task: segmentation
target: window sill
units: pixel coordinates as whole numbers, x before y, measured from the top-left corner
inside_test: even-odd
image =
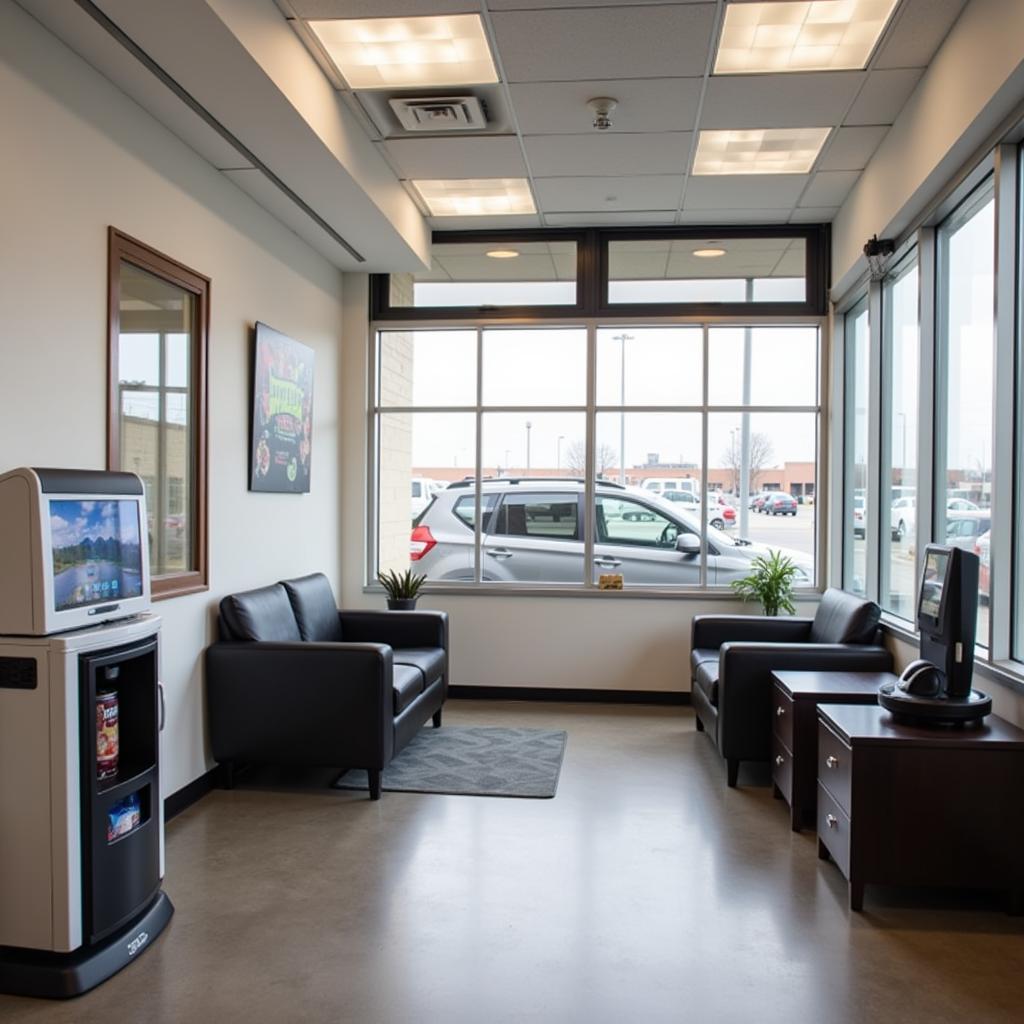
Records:
[[[434,595],[489,596],[532,598],[562,598],[688,600],[737,603],[740,599],[728,589],[693,589],[642,587],[627,587],[622,590],[602,590],[595,586],[553,584],[546,586],[527,583],[487,584],[466,583],[462,585],[454,584],[437,584],[424,588],[420,593],[421,599]],[[807,589],[794,595],[794,603],[799,605],[820,601],[821,591]],[[362,593],[383,596],[385,592],[379,585],[366,584]],[[755,607],[751,602],[751,614],[757,613]]]
[[[190,573],[181,575],[156,578],[151,579],[151,594],[153,602],[209,591],[208,581],[199,573]]]

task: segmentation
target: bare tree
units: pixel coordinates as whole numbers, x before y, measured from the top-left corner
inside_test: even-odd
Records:
[[[583,477],[585,473],[585,456],[586,452],[584,442],[577,440],[568,445],[565,463],[568,475]],[[598,477],[606,471],[617,466],[617,453],[611,445],[605,444],[599,444],[595,456],[595,466]]]
[[[750,435],[749,458],[749,477],[751,490],[757,492],[760,474],[774,461],[773,445],[769,436],[761,432],[754,432]],[[733,494],[739,494],[742,465],[742,447],[738,430],[730,434],[730,443],[721,456],[723,466],[731,471],[733,480],[732,489]]]

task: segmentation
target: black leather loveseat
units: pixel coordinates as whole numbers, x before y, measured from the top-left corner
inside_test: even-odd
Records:
[[[367,769],[371,799],[379,799],[381,772],[432,715],[434,727],[439,727],[448,685],[448,617],[442,612],[383,612],[338,610],[329,581],[321,573],[226,597],[220,604],[219,640],[206,651],[207,700],[212,754],[223,765],[229,786],[234,764],[244,762],[335,766]]]
[[[736,786],[740,761],[768,761],[771,755],[771,699],[773,670],[854,671],[891,671],[893,657],[882,644],[878,627],[880,612],[878,605],[835,588],[825,591],[814,618],[720,615],[695,616],[692,623],[691,652],[691,697],[697,716],[697,728],[708,732],[726,761],[728,786]]]

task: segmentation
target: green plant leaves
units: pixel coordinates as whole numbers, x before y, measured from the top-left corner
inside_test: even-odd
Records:
[[[795,614],[795,607],[792,602],[793,580],[798,568],[789,557],[783,555],[778,551],[772,550],[766,555],[758,555],[751,562],[752,571],[749,575],[729,584],[743,601],[757,600],[761,604],[766,615],[775,616],[784,611],[789,614]]]
[[[378,573],[377,578],[391,600],[409,600],[417,597],[427,576],[415,574],[409,569],[400,574],[394,570]]]

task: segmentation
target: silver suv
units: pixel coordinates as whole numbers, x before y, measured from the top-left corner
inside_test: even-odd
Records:
[[[501,478],[482,481],[481,508],[483,517],[482,576],[485,581],[578,583],[582,579],[584,555],[583,531],[584,485],[580,479]],[[649,492],[599,480],[596,489],[595,575],[611,572],[623,574],[626,585],[698,585],[700,581],[700,522],[696,515]],[[414,525],[411,537],[411,559],[416,569],[433,581],[474,579],[475,480],[465,480],[438,492]],[[769,549],[708,527],[708,585],[722,585],[748,574],[751,560]],[[813,567],[805,555],[783,550],[798,565],[798,585],[813,583]]]

